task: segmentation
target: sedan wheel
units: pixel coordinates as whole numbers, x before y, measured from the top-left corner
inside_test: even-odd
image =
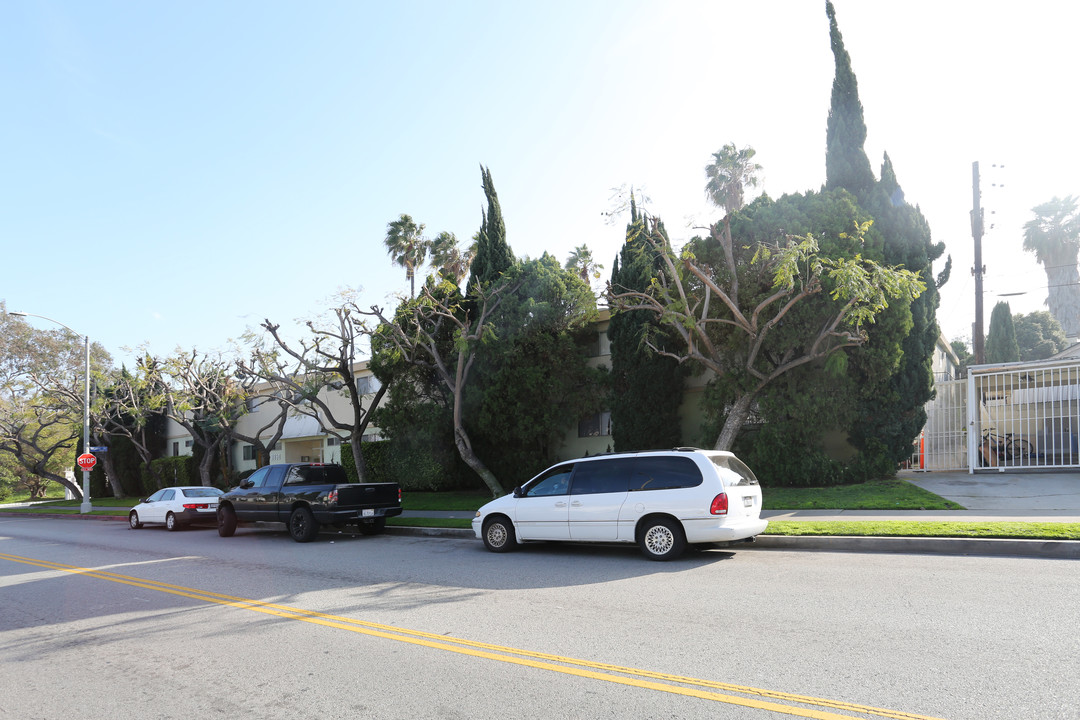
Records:
[[[143,527],[143,525],[140,521],[138,515],[136,511],[132,510],[129,514],[129,524],[132,529],[139,529]]]
[[[676,521],[666,518],[660,518],[645,522],[639,532],[639,545],[642,551],[651,560],[668,560],[680,556],[685,548],[686,543],[681,526]]]
[[[170,531],[175,531],[179,529],[180,525],[176,518],[174,513],[169,512],[166,517],[166,528]]]

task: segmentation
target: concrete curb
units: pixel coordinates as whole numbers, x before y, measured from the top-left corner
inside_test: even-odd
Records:
[[[460,528],[416,527],[408,526],[394,526],[386,526],[385,534],[392,535],[401,535],[435,537],[443,537],[465,539],[475,539],[475,534],[472,529]]]
[[[892,537],[812,536],[775,536],[761,535],[752,543],[738,543],[730,545],[727,549],[746,550],[816,551],[859,553],[931,554],[984,556],[1002,556],[1061,559],[1080,559],[1080,541],[1027,540],[1023,539]],[[468,539],[476,539],[473,530],[459,529],[391,526],[387,528],[387,534]]]
[[[777,536],[761,535],[752,543],[733,544],[729,549],[746,550],[815,551],[857,553],[936,554],[967,556],[1047,558],[1052,559],[1080,559],[1080,541],[974,538],[879,537],[829,536]],[[472,529],[399,526],[387,526],[386,535],[464,539],[476,539]],[[115,521],[126,522],[128,518],[121,516],[37,513],[0,512],[0,517],[46,518]]]
[[[757,537],[753,543],[732,546],[741,549],[819,551],[861,553],[932,554],[985,556],[1005,556],[1062,559],[1080,559],[1080,541],[1069,540],[970,538],[815,536],[775,536],[763,535]]]
[[[0,517],[44,518],[55,519],[69,519],[90,520],[113,521],[127,522],[127,516],[103,515],[97,515],[73,513],[40,513],[18,512],[6,512],[0,511]]]

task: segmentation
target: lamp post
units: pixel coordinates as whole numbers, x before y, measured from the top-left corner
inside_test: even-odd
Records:
[[[88,335],[84,335],[85,363],[85,379],[83,417],[83,438],[84,452],[89,452],[90,414],[89,406],[90,388],[90,363],[89,340]],[[89,513],[92,509],[92,504],[90,498],[90,470],[83,470],[83,479],[82,483],[83,495],[82,502],[80,506],[80,513]],[[49,317],[25,312],[11,312],[7,314],[18,317],[34,317],[50,321],[63,327],[77,336],[80,335],[67,325]]]

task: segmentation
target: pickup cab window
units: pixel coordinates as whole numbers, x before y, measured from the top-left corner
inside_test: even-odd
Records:
[[[264,467],[255,471],[252,475],[248,477],[248,482],[250,482],[252,487],[261,487],[265,485],[269,472],[270,467]]]
[[[347,484],[349,480],[340,466],[332,465],[297,465],[289,468],[285,481],[285,485],[311,485],[334,484]]]

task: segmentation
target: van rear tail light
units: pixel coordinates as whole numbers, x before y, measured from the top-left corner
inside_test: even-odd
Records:
[[[712,502],[710,510],[711,514],[716,515],[726,515],[728,511],[728,497],[726,493],[721,493],[716,496]]]
[[[398,493],[398,501],[400,505],[400,503],[402,499],[402,492],[399,486]]]

